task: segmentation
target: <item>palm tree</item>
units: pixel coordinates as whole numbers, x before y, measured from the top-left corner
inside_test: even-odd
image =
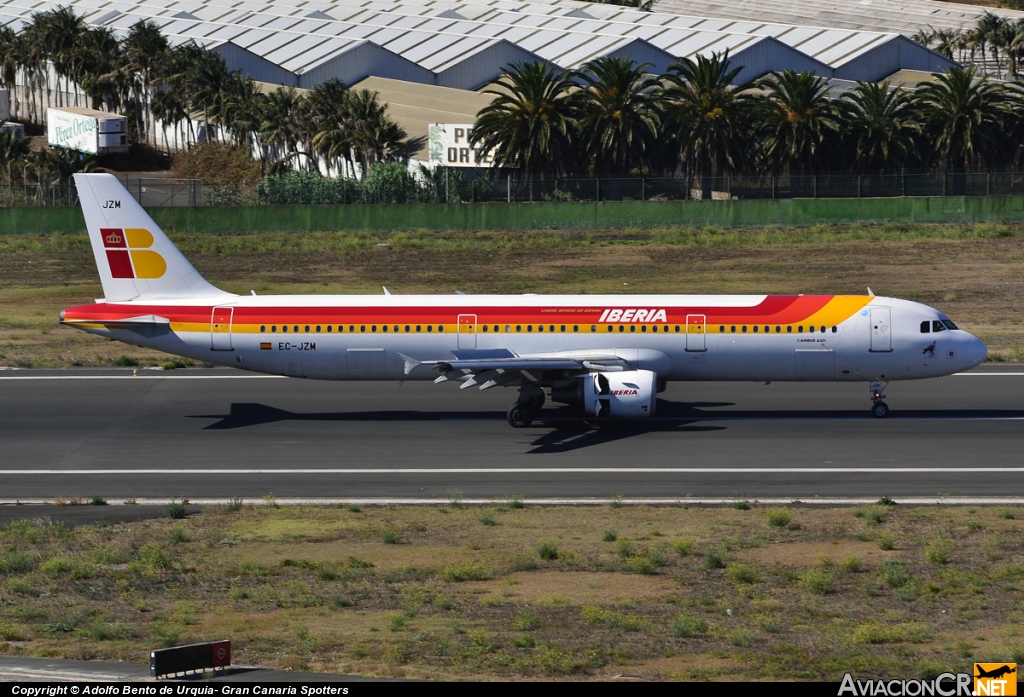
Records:
[[[936,78],[936,80],[918,87],[917,98],[936,161],[945,161],[953,170],[966,171],[974,164],[979,166],[992,165],[1005,158],[1008,150],[1004,136],[1005,119],[1011,105],[1007,91],[1002,85],[992,83],[984,76],[978,77],[975,69],[954,68]]]
[[[902,90],[890,89],[890,83],[873,83],[859,82],[857,88],[844,95],[840,105],[843,112],[842,139],[856,170],[862,172],[880,172],[907,165],[914,156],[916,140],[922,129],[919,114],[915,109],[912,95]]]
[[[478,113],[470,144],[485,151],[493,151],[495,167],[519,167],[525,179],[558,173],[571,167],[576,159],[572,137],[578,121],[577,99],[571,95],[574,84],[572,74],[547,62],[515,62],[483,93],[495,95],[495,99]]]
[[[631,59],[603,57],[584,65],[580,74],[587,87],[579,96],[580,118],[579,127],[583,143],[593,158],[595,173],[609,172],[624,173],[634,164],[642,166],[647,164],[646,152],[656,144],[660,123],[656,91],[658,79],[645,70],[651,63],[638,64]]]
[[[313,133],[311,143],[316,153],[325,160],[328,170],[334,169],[340,174],[354,173],[353,151],[355,135],[351,128],[350,101],[350,93],[346,85],[336,78],[331,78],[317,86],[308,95]]]
[[[90,106],[95,109],[101,109],[115,101],[118,90],[118,82],[116,78],[119,72],[118,68],[121,62],[121,50],[116,37],[111,29],[104,27],[86,30],[82,36],[70,63],[71,74],[90,99]]]
[[[281,87],[268,94],[263,111],[259,134],[259,142],[268,150],[268,161],[273,160],[270,171],[275,172],[283,171],[301,155],[309,155],[298,149],[305,135],[300,127],[300,114],[306,110],[305,99],[294,87]]]
[[[16,131],[13,128],[5,131],[0,131],[0,166],[4,166],[6,170],[6,181],[11,184],[13,178],[12,171],[13,167],[25,159],[29,154],[29,138],[19,138]]]
[[[46,55],[58,79],[57,106],[64,106],[64,94],[70,94],[76,50],[88,28],[83,16],[76,15],[73,9],[67,6],[60,6],[55,9],[40,16],[41,37]],[[61,89],[60,78],[64,79],[64,88]]]
[[[0,81],[7,90],[12,101],[12,114],[17,115],[16,77],[19,66],[18,51],[18,38],[16,34],[10,27],[0,25]]]
[[[743,142],[748,132],[752,110],[752,101],[748,92],[749,84],[734,85],[737,76],[743,70],[743,66],[733,67],[727,51],[721,54],[714,52],[710,58],[699,54],[695,59],[686,58],[669,66],[669,73],[664,77],[668,85],[664,93],[666,120],[665,130],[675,134],[681,147],[681,155],[686,159],[688,174],[700,177],[702,198],[709,198],[711,190],[710,178],[713,172],[721,174],[736,167],[742,156]]]
[[[140,124],[138,131],[145,132],[148,141],[152,134],[151,106],[154,77],[158,71],[158,65],[164,58],[169,46],[168,40],[161,32],[158,26],[150,20],[140,20],[132,26],[124,40],[123,51],[125,58],[125,69],[139,76],[141,84],[140,93],[136,98],[141,107],[140,111],[144,116],[144,123]]]
[[[837,108],[829,98],[826,81],[808,71],[797,73],[792,70],[786,70],[762,79],[756,84],[767,92],[757,123],[763,160],[771,170],[778,171],[788,167],[790,172],[804,173],[820,163],[827,140],[840,130],[840,120]]]

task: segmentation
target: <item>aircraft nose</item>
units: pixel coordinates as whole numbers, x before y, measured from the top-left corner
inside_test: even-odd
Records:
[[[967,345],[966,354],[970,368],[972,368],[984,362],[988,355],[987,347],[978,337],[971,336]]]

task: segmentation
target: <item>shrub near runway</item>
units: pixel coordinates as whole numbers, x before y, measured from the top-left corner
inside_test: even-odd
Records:
[[[522,508],[505,505],[491,507],[303,508],[232,506],[184,519],[74,528],[20,521],[0,529],[0,653],[146,661],[149,648],[226,637],[234,640],[235,662],[283,668],[436,678],[629,675],[655,679],[838,679],[848,669],[865,678],[965,669],[972,661],[1024,659],[1021,606],[1024,571],[1024,517],[1018,509],[886,508],[883,516],[850,509],[788,509],[789,524],[773,528],[762,508]],[[880,549],[881,534],[892,536],[892,549]]]

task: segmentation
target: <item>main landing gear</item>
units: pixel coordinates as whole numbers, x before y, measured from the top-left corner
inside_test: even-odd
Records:
[[[889,383],[887,382],[883,384],[881,381],[876,380],[871,382],[870,387],[871,393],[871,397],[873,404],[871,411],[873,416],[877,418],[884,418],[888,416],[889,410],[888,405],[883,401],[886,396],[883,392],[884,387]]]
[[[514,428],[524,428],[530,425],[545,402],[545,394],[542,389],[531,383],[524,382],[520,389],[519,399],[511,405],[507,413],[507,421]]]

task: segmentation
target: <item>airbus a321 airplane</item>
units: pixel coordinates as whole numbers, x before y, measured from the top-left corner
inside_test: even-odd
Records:
[[[552,400],[573,405],[590,418],[646,418],[655,414],[656,396],[671,380],[868,382],[875,417],[888,415],[883,387],[888,381],[936,377],[970,369],[986,359],[987,347],[936,309],[915,302],[876,296],[788,295],[441,295],[243,296],[220,291],[203,278],[112,175],[79,173],[75,178],[105,298],[61,312],[61,323],[98,335],[192,359],[261,373],[329,380],[412,380],[457,381],[463,388],[519,387],[518,398],[507,412],[508,423],[517,428],[530,425],[545,401],[547,389]]]

